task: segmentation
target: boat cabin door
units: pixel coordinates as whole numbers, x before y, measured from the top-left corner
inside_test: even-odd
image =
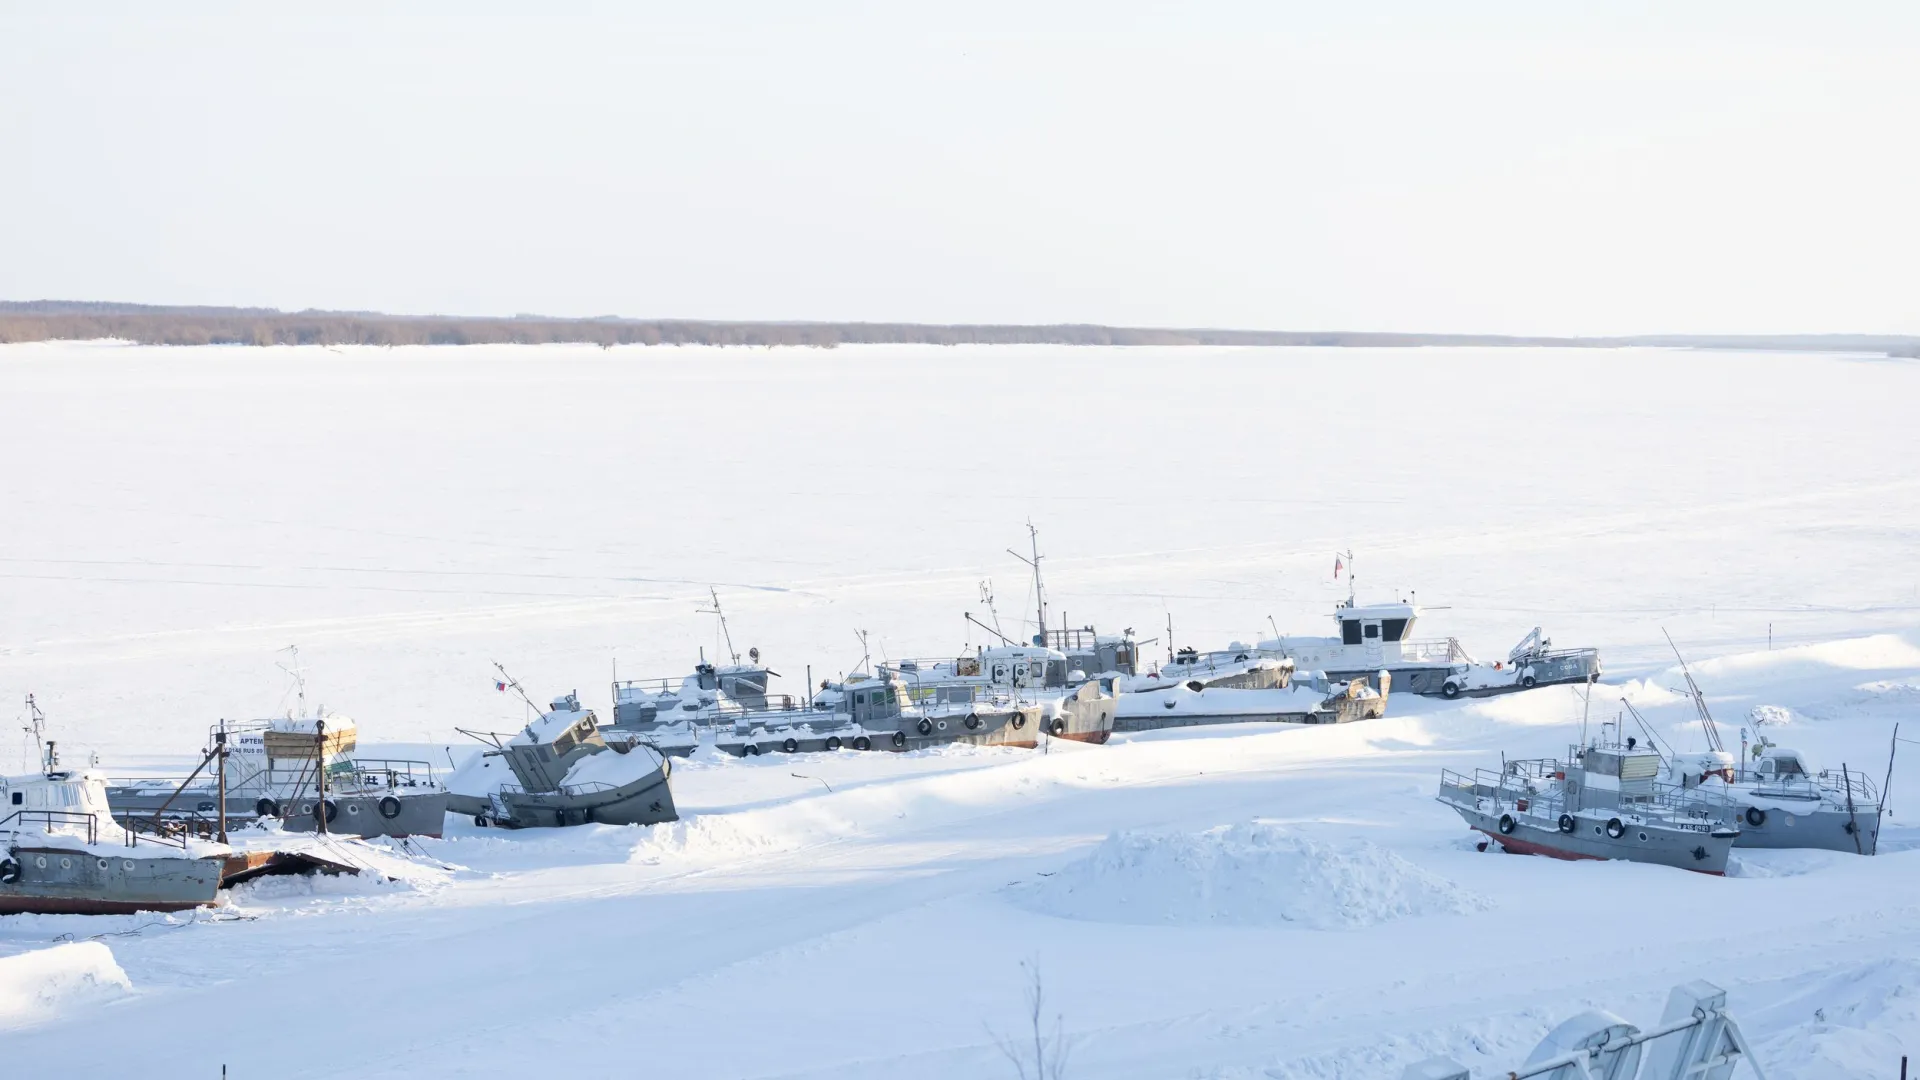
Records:
[[[1382,627],[1380,620],[1369,619],[1362,621],[1362,641],[1369,666],[1377,667],[1383,662]]]
[[[854,722],[869,727],[889,724],[898,719],[900,711],[896,693],[892,685],[882,684],[849,690],[850,716]]]

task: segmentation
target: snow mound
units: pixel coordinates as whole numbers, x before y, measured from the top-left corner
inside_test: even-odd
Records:
[[[1887,1070],[1920,1035],[1920,964],[1896,958],[1836,969],[1814,980],[1799,980],[1794,993],[1770,1007],[1750,1014],[1737,1014],[1746,1031],[1769,1032],[1755,1049],[1772,1080],[1826,1080],[1833,1077],[1891,1075]]]
[[[1490,902],[1365,840],[1325,841],[1302,836],[1274,824],[1249,822],[1194,833],[1128,832],[1112,834],[1087,857],[1038,882],[1014,885],[1015,900],[1031,910],[1059,917],[1134,924],[1299,925],[1317,929],[1359,928],[1407,916],[1474,912],[1491,906]]]
[[[1785,707],[1774,705],[1758,705],[1749,710],[1748,719],[1754,726],[1783,726],[1789,724],[1793,718],[1793,712]]]
[[[98,942],[76,942],[0,959],[0,1028],[15,1027],[46,1019],[60,1009],[77,1003],[113,998],[132,989],[130,981],[105,944]]]

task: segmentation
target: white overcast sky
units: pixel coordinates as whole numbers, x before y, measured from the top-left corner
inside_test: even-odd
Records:
[[[96,8],[0,3],[0,296],[459,313],[766,319],[966,321],[1533,333],[1920,331],[1920,4],[1344,4],[725,4],[612,5],[530,17],[500,6],[301,16],[296,9]]]

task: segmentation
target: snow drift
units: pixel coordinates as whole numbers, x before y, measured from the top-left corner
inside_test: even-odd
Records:
[[[131,983],[105,944],[96,941],[65,944],[0,959],[0,1028],[19,1026],[48,1018],[61,1007],[80,1002],[112,998],[131,989]]]
[[[1145,831],[1113,833],[1088,856],[1039,881],[1014,886],[1016,900],[1028,909],[1061,917],[1140,924],[1297,925],[1318,929],[1359,928],[1407,916],[1472,912],[1490,906],[1490,902],[1365,840],[1324,841],[1305,837],[1272,823],[1248,822],[1194,833]]]

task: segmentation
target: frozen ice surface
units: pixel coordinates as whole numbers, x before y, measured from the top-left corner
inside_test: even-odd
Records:
[[[571,689],[606,718],[608,681],[726,659],[704,600],[718,585],[738,647],[759,646],[789,692],[852,667],[865,628],[876,657],[951,655],[982,640],[961,618],[990,576],[1010,634],[1026,607],[1024,570],[1001,552],[1039,524],[1054,618],[1198,647],[1331,630],[1333,551],[1355,549],[1363,599],[1411,595],[1478,655],[1499,655],[1538,624],[1561,646],[1599,646],[1609,669],[1589,719],[1611,721],[1625,695],[1682,751],[1706,749],[1660,629],[1685,648],[1727,734],[1762,707],[1787,711],[1796,748],[1883,777],[1892,724],[1912,718],[1920,677],[1918,364],[1869,357],[1616,350],[912,349],[158,349],[62,344],[0,348],[0,702],[35,691],[72,762],[96,752],[110,775],[184,767],[214,720],[284,714],[292,705],[274,653],[298,643],[310,701],[357,717],[362,753],[462,761],[479,746],[453,728],[516,733],[531,717],[494,683],[499,659],[539,702]],[[1431,1054],[1510,1069],[1558,1019],[1597,1005],[1649,1025],[1673,983],[1704,976],[1722,985],[1778,1079],[1885,1075],[1920,1038],[1905,958],[1920,949],[1920,837],[1900,793],[1920,783],[1903,757],[1879,856],[1743,851],[1725,880],[1651,867],[1480,854],[1434,793],[1439,771],[1564,751],[1583,712],[1574,688],[1452,704],[1395,694],[1386,719],[1328,728],[1240,725],[1122,735],[1109,744],[731,758],[707,750],[674,765],[677,824],[501,832],[452,818],[445,839],[408,841],[437,868],[404,886],[343,880],[253,885],[226,912],[162,917],[0,917],[0,959],[105,932],[133,993],[54,995],[5,1040],[5,1075],[154,1075],[153,1046],[183,1075],[392,1078],[518,1075],[961,1079],[1011,1075],[993,1037],[1020,1029],[1022,961],[1037,964],[1073,1049],[1073,1077],[1387,1078]],[[1140,863],[1181,867],[1251,821],[1275,832],[1172,883],[1308,919],[1060,917],[1032,910],[1026,890],[1090,874],[1102,901],[1151,883],[1093,868],[1110,836],[1175,837]],[[1408,896],[1457,896],[1480,900],[1430,912]]]

